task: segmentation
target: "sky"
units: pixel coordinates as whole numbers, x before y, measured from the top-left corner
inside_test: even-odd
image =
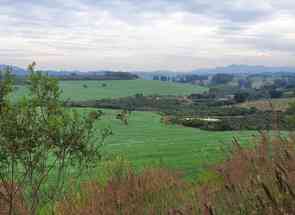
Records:
[[[102,69],[121,70],[164,70],[185,71],[194,69],[239,64],[274,66],[295,66],[295,0],[289,0],[47,0],[0,0],[0,64],[10,64],[25,67],[34,60],[40,68],[48,69],[79,70],[85,71]]]

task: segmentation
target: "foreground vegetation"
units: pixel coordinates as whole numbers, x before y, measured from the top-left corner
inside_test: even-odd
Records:
[[[61,215],[82,214],[86,213],[91,215],[102,214],[204,214],[212,215],[217,214],[255,214],[259,215],[268,214],[294,214],[295,210],[294,200],[295,202],[294,157],[295,159],[294,138],[285,139],[280,137],[272,138],[266,135],[262,135],[255,148],[246,150],[240,147],[239,143],[235,142],[235,146],[229,159],[225,162],[211,168],[212,176],[206,181],[201,182],[197,184],[192,184],[182,180],[178,174],[164,169],[147,169],[140,174],[135,174],[132,169],[127,165],[121,175],[114,175],[103,185],[97,181],[93,181],[82,184],[82,188],[78,195],[76,192],[70,193],[61,201],[56,205],[56,213]]]
[[[0,187],[1,213],[13,215],[21,213],[37,214],[39,209],[50,201],[54,202],[64,191],[66,175],[72,169],[76,169],[75,174],[77,179],[82,176],[82,172],[92,166],[100,158],[99,149],[101,144],[92,141],[94,130],[94,123],[99,117],[98,112],[92,112],[85,116],[78,114],[76,111],[64,108],[63,103],[60,99],[60,92],[57,81],[41,74],[41,73],[34,70],[35,64],[29,65],[30,76],[28,77],[29,87],[29,96],[24,97],[18,101],[12,102],[9,95],[13,89],[12,79],[9,70],[0,81]],[[102,140],[106,137],[107,133],[103,132],[101,135]]]

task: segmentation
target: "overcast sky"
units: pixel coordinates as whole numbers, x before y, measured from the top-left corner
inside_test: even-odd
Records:
[[[23,67],[35,60],[40,67],[46,69],[72,69],[87,70],[102,69],[125,70],[156,70],[160,69],[179,70],[188,70],[197,68],[221,66],[232,64],[244,64],[274,66],[295,66],[295,0],[120,0],[0,0],[0,64],[13,64]]]

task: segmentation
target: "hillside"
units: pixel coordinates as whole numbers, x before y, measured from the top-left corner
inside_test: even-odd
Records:
[[[204,69],[197,69],[192,71],[192,73],[198,74],[203,73],[218,74],[216,73],[236,74],[254,74],[269,73],[267,74],[274,73],[290,73],[295,72],[295,68],[293,67],[269,67],[261,65],[230,65],[228,66],[220,67]]]
[[[245,131],[213,132],[207,131],[175,125],[166,125],[160,122],[162,118],[158,114],[147,112],[132,112],[129,118],[129,122],[127,126],[125,125],[116,118],[116,114],[120,111],[108,110],[104,110],[105,114],[102,118],[102,121],[97,121],[97,127],[102,128],[109,127],[113,130],[114,134],[105,141],[104,151],[107,153],[113,153],[117,155],[121,155],[128,159],[137,169],[141,169],[147,166],[161,165],[184,173],[185,177],[191,179],[197,176],[198,172],[209,164],[215,163],[224,159],[225,153],[219,149],[231,147],[232,137],[237,137],[242,143],[247,145],[256,132],[250,131]],[[81,111],[86,111],[92,109],[81,109]]]

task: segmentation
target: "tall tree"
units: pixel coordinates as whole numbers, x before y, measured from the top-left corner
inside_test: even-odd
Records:
[[[17,101],[11,101],[9,95],[12,91],[12,83],[9,72],[7,71],[0,83],[0,182],[1,186],[0,191],[0,199],[7,203],[7,213],[12,214],[18,214],[20,197],[22,195],[29,214],[36,214],[39,207],[55,199],[64,191],[65,185],[65,181],[67,177],[80,177],[82,170],[93,167],[100,157],[100,148],[101,144],[94,141],[96,135],[94,123],[99,118],[98,114],[93,113],[82,115],[75,110],[65,109],[63,106],[63,102],[60,98],[61,92],[59,88],[58,81],[47,76],[38,71],[35,71],[35,62],[28,69],[30,73],[28,80],[30,94]],[[101,142],[109,135],[109,130],[102,130]]]

